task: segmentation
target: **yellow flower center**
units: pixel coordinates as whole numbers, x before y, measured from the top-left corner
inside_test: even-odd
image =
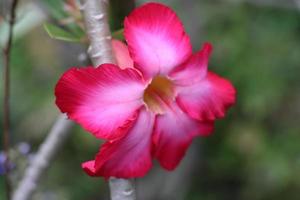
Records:
[[[153,78],[151,82],[146,89],[144,93],[143,98],[144,102],[149,110],[155,113],[160,114],[164,113],[165,107],[169,104],[172,99],[173,101],[175,96],[174,91],[174,87],[171,81],[168,79],[164,77],[160,76],[157,76]]]

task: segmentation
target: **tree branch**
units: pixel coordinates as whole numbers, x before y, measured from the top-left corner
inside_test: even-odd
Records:
[[[66,139],[69,136],[71,127],[72,127],[73,123],[67,119],[65,115],[61,115],[57,120],[51,129],[47,137],[40,147],[34,158],[32,162],[26,170],[24,177],[20,182],[18,187],[14,193],[12,200],[27,200],[31,199],[31,197],[39,181],[41,176],[45,171],[49,165],[49,164],[55,156]]]
[[[112,50],[111,43],[111,35],[108,23],[107,16],[107,9],[108,3],[104,0],[81,0],[81,9],[84,17],[84,21],[86,29],[87,34],[90,42],[90,45],[88,49],[88,53],[95,67],[101,64],[106,63],[115,63],[115,61]]]
[[[26,170],[23,178],[20,182],[18,188],[14,191],[13,200],[26,200],[30,199],[42,174],[45,172],[50,162],[54,157],[59,149],[68,137],[73,123],[67,120],[63,114],[57,120],[43,143],[36,154],[33,161]],[[106,16],[106,12],[107,2],[98,0],[87,1],[82,1],[82,8],[86,24],[87,33],[91,42],[91,45],[88,52],[95,66],[104,63],[115,63],[111,46],[111,36]],[[135,199],[135,191],[133,181],[122,179],[116,179],[112,178],[110,181],[110,185],[112,200],[131,200]]]
[[[107,16],[107,12],[108,2],[105,0],[81,0],[81,8],[84,18],[85,25],[88,36],[90,42],[90,46],[88,49],[88,53],[94,65],[97,66],[103,63],[116,63],[113,53],[111,45],[111,35],[108,23]],[[136,194],[134,184],[134,180],[120,179],[114,178],[110,178],[109,182],[111,197],[112,200],[132,200],[136,199]]]
[[[9,149],[10,143],[9,139],[10,135],[10,101],[9,103],[10,95],[10,54],[12,45],[13,33],[13,28],[15,23],[16,13],[16,9],[18,2],[18,0],[13,0],[10,8],[9,25],[9,31],[7,43],[4,49],[3,48],[4,70],[3,76],[4,84],[4,90],[3,111],[3,146],[6,157],[5,164],[4,162],[5,172],[5,182],[7,199],[10,200],[11,184],[10,185],[9,174]]]
[[[135,182],[133,179],[124,179],[110,178],[109,183],[110,190],[111,196],[111,200],[134,200],[136,199],[136,195]]]

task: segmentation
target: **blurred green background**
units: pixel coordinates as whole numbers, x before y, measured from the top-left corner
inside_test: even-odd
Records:
[[[160,1],[172,7],[180,16],[191,39],[195,51],[201,48],[202,42],[209,41],[215,46],[209,68],[232,81],[238,90],[237,103],[230,111],[225,119],[217,121],[215,132],[210,137],[197,139],[176,172],[167,173],[156,167],[142,180],[138,181],[138,193],[141,199],[158,200],[162,199],[213,200],[296,200],[300,199],[300,68],[300,5],[299,1],[259,0],[166,0]],[[54,87],[61,74],[70,66],[81,66],[87,63],[85,56],[86,45],[51,39],[43,28],[43,23],[48,22],[63,25],[76,34],[82,35],[82,31],[68,22],[69,14],[61,0],[45,1],[26,0],[21,2],[18,9],[18,23],[12,52],[11,73],[11,97],[12,145],[11,154],[13,163],[12,176],[15,185],[22,175],[24,169],[45,137],[59,112],[54,103]],[[61,150],[40,183],[33,199],[62,200],[66,199],[79,200],[108,199],[108,189],[104,179],[87,177],[80,168],[80,163],[93,158],[101,141],[96,140],[77,125],[72,131],[72,135]],[[134,7],[148,1],[123,1],[113,0],[111,11],[111,26],[113,30],[121,29],[124,16]],[[7,30],[5,18],[7,12],[5,1],[1,2],[0,35],[0,46],[5,42]],[[4,185],[2,175],[0,181],[0,199],[4,199]],[[1,101],[3,98],[3,82],[0,83]],[[1,59],[0,65],[2,77],[3,67]]]

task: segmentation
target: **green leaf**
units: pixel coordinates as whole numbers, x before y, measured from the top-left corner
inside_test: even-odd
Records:
[[[44,28],[48,34],[51,38],[65,41],[72,42],[81,42],[81,37],[80,37],[69,32],[59,27],[52,24],[46,23],[44,24]]]
[[[115,31],[112,33],[112,37],[115,39],[122,40],[124,40],[124,36],[123,32],[124,34],[124,29],[120,29],[120,30]]]

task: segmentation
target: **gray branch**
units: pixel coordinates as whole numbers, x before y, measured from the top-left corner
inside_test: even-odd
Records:
[[[45,171],[56,154],[68,136],[69,136],[71,127],[72,127],[73,123],[67,119],[65,115],[61,115],[57,120],[50,131],[47,137],[43,143],[40,147],[33,160],[28,167],[25,172],[24,178],[20,182],[18,186],[13,195],[12,200],[30,200],[33,193],[36,188],[41,176]]]
[[[111,35],[108,23],[107,16],[107,12],[108,2],[104,0],[81,0],[81,8],[84,18],[85,25],[88,36],[90,42],[90,46],[88,49],[88,53],[95,67],[104,63],[116,63],[113,53],[111,45]],[[111,200],[136,200],[136,195],[134,183],[134,180],[120,179],[114,178],[110,178],[109,183],[111,196]]]
[[[81,0],[81,8],[84,19],[87,34],[90,42],[90,46],[88,49],[88,53],[95,67],[104,63],[115,63],[114,55],[113,54],[111,44],[111,35],[108,23],[107,16],[107,10],[108,2],[104,0]]]
[[[124,179],[110,178],[109,183],[110,190],[111,196],[111,200],[135,200],[136,198],[136,194],[135,183],[133,179]]]
[[[47,137],[40,147],[33,160],[27,168],[23,177],[13,195],[12,200],[29,200],[37,186],[41,176],[46,170],[55,156],[57,152],[66,140],[70,134],[70,130],[73,124],[72,122],[66,119],[65,115],[61,115],[57,120],[51,129]],[[97,66],[103,63],[115,63],[111,45],[111,35],[107,21],[107,13],[106,15],[107,2],[103,0],[82,0],[82,12],[84,17],[88,36],[91,44],[88,50],[89,55],[95,66]],[[136,199],[134,184],[132,180],[110,178],[110,187],[112,200],[132,200]]]

